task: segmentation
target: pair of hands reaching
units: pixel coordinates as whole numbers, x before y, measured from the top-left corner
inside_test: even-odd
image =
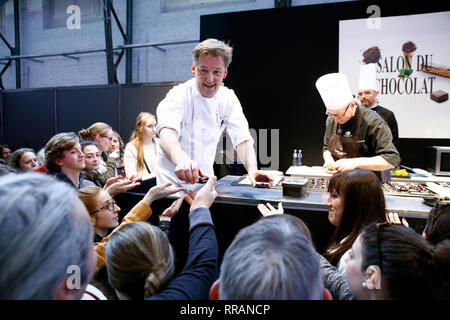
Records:
[[[323,167],[327,173],[334,174],[334,173],[343,171],[348,170],[356,169],[358,166],[355,159],[349,158],[346,158],[335,161],[333,160],[327,160],[323,165]]]
[[[133,176],[124,178],[122,176],[118,175],[107,180],[103,188],[106,191],[113,197],[119,194],[127,191],[132,189],[137,186],[141,184],[140,183],[141,178],[137,176]]]
[[[403,225],[407,227],[409,227],[409,225],[405,218],[403,217],[400,221],[400,219],[397,213],[390,212],[386,214],[386,222],[388,222],[390,224],[394,224]]]
[[[194,192],[190,191],[184,196],[179,197],[178,199],[173,202],[171,206],[162,213],[167,216],[172,217],[178,212],[184,199],[189,203],[190,207],[190,212],[197,208],[202,207],[210,208],[216,197],[217,193],[214,188],[217,179],[214,175],[208,181],[203,188],[202,188],[195,194]],[[148,191],[143,200],[149,205],[154,201],[160,199],[165,198],[174,193],[185,190],[185,189],[181,187],[173,188],[169,188],[172,184],[169,182],[163,185],[153,187]]]

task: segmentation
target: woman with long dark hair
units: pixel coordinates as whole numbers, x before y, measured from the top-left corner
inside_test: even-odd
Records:
[[[337,173],[330,179],[328,187],[329,197],[326,204],[329,208],[329,222],[335,226],[335,230],[332,236],[327,249],[323,256],[333,265],[338,266],[343,272],[345,261],[343,258],[344,254],[349,250],[363,228],[373,222],[385,222],[385,200],[380,181],[376,175],[371,171],[360,169],[356,169]]]

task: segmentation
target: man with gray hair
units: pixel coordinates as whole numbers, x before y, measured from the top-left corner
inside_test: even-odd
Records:
[[[158,120],[157,130],[160,137],[160,143],[161,149],[157,156],[157,184],[163,184],[170,181],[173,185],[180,185],[184,182],[191,183],[198,183],[200,177],[209,177],[214,175],[213,168],[217,145],[225,128],[230,136],[233,146],[237,151],[239,157],[247,170],[251,182],[254,187],[257,180],[272,182],[272,177],[257,169],[257,161],[248,124],[239,101],[233,90],[229,89],[223,85],[223,80],[227,75],[229,65],[232,59],[232,48],[223,42],[215,39],[207,39],[196,46],[193,51],[192,73],[194,78],[172,88],[158,106],[156,111]]]
[[[46,175],[34,173],[23,173],[25,174],[2,176],[0,180],[0,262],[1,269],[0,276],[0,300],[34,300],[65,299],[80,299],[95,270],[96,262],[96,256],[93,247],[93,228],[87,211],[83,203],[79,200],[77,192],[67,184],[59,181]]]
[[[212,287],[210,293],[211,297],[217,297],[222,300],[312,300],[331,299],[331,295],[328,290],[324,288],[319,258],[312,243],[296,224],[285,215],[277,215],[269,219],[263,218],[240,231],[226,251],[221,266],[219,279]]]

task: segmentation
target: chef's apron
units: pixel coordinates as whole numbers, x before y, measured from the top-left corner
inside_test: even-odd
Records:
[[[329,140],[327,148],[332,155],[335,160],[346,158],[355,158],[360,156],[358,146],[359,134],[362,121],[362,117],[361,112],[358,112],[355,132],[353,136],[349,137],[343,136],[337,133],[337,122],[333,121],[333,126],[332,130],[333,134]]]
[[[333,133],[330,139],[329,138],[328,149],[335,160],[346,158],[355,158],[360,156],[358,143],[359,139],[359,135],[362,121],[362,112],[358,112],[356,126],[354,135],[351,137],[342,136],[337,133],[337,122],[334,121],[333,126]],[[372,171],[375,173],[382,183],[390,181],[390,170],[383,171]]]

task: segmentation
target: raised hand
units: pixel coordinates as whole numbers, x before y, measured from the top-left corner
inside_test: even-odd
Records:
[[[213,177],[209,178],[208,182],[198,191],[191,206],[190,211],[192,211],[197,208],[201,207],[210,208],[212,204],[217,196],[217,192],[215,191],[214,187],[216,183],[217,179],[214,175]]]
[[[167,184],[152,187],[147,193],[144,197],[144,201],[149,205],[154,201],[160,199],[168,197],[170,195],[183,190],[185,189],[181,187],[174,188],[170,188],[168,187],[172,185],[169,181]]]
[[[265,205],[261,203],[257,205],[257,207],[260,212],[263,216],[268,216],[278,214],[283,214],[284,212],[284,210],[280,201],[278,204],[278,209],[276,209],[269,203],[266,204],[268,205]]]

